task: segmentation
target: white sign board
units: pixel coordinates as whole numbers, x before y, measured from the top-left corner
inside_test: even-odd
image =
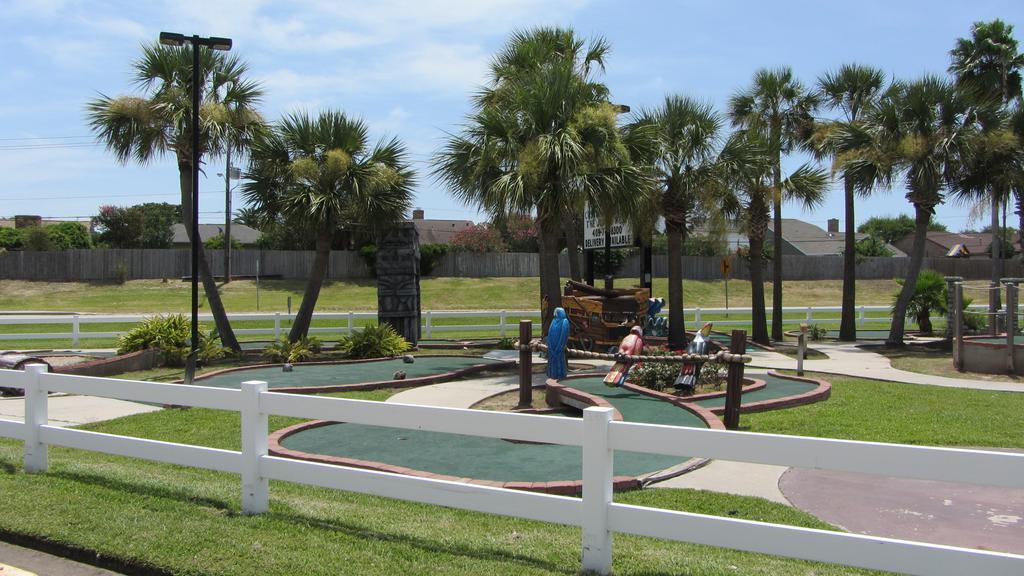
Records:
[[[605,244],[605,230],[601,218],[587,216],[585,219],[584,242],[584,249],[591,249],[604,248]],[[624,222],[614,221],[610,229],[610,233],[611,247],[633,246],[634,242],[633,234],[630,225]]]

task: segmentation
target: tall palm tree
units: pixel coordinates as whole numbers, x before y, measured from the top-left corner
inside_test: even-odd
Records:
[[[293,113],[273,126],[269,134],[255,141],[250,152],[250,167],[243,193],[249,203],[269,217],[283,216],[303,223],[316,232],[315,257],[299,309],[288,336],[293,342],[307,335],[321,287],[326,276],[333,238],[340,229],[361,226],[379,230],[401,218],[410,207],[414,175],[409,166],[405,148],[397,139],[383,140],[371,148],[368,142],[368,128],[362,120],[349,118],[341,111],[326,111],[313,118],[306,113]]]
[[[909,84],[896,82],[890,87],[866,122],[867,133],[871,135],[871,144],[851,156],[850,166],[875,167],[884,182],[897,173],[902,175],[907,190],[906,197],[915,208],[915,228],[907,276],[894,306],[892,324],[887,340],[888,345],[903,345],[905,312],[915,291],[917,278],[923,262],[927,229],[936,206],[943,202],[948,183],[955,178],[966,151],[976,114],[964,93],[945,80],[934,76],[926,76]]]
[[[654,110],[643,111],[630,127],[651,126],[658,132],[658,154],[654,164],[659,192],[660,210],[665,219],[668,254],[669,346],[676,349],[684,347],[686,343],[683,308],[682,246],[693,217],[714,207],[715,193],[727,185],[725,172],[732,158],[719,152],[736,152],[738,146],[728,147],[723,150],[722,119],[712,106],[684,96],[667,96],[661,106]]]
[[[783,340],[782,287],[782,205],[783,201],[781,163],[782,156],[804,146],[813,130],[813,113],[821,102],[818,94],[804,86],[794,75],[790,67],[782,67],[774,70],[761,69],[756,72],[751,86],[734,94],[729,101],[729,115],[734,126],[759,132],[773,163],[771,174],[772,201],[774,222],[773,231],[774,252],[773,257],[773,296],[772,339]]]
[[[747,232],[750,261],[752,324],[752,340],[764,344],[769,344],[764,295],[764,247],[771,214],[771,205],[778,189],[788,199],[797,201],[811,209],[822,201],[828,180],[827,172],[804,163],[780,182],[777,189],[774,184],[774,156],[769,145],[764,142],[761,133],[743,130],[733,134],[723,147],[718,157],[720,162],[725,161],[727,166],[720,172],[726,185],[719,189],[715,197],[721,210],[736,219]]]
[[[1021,95],[1021,71],[1024,66],[1024,54],[1018,53],[1018,43],[1012,34],[1013,26],[998,19],[989,22],[975,22],[972,27],[971,38],[960,38],[951,52],[951,62],[949,69],[956,79],[958,86],[972,93],[978,101],[996,103],[1001,108]],[[991,283],[997,287],[1003,272],[1002,237],[999,221],[1000,205],[1007,200],[1009,189],[984,182],[981,189],[976,186],[967,194],[975,198],[987,196],[991,205],[991,227],[993,231],[991,247],[992,259]],[[981,127],[983,131],[999,139],[992,133],[1000,131],[1000,122],[993,117]],[[978,168],[985,170],[991,169],[996,156],[989,154],[987,160],[980,160]],[[990,313],[996,313],[1000,307],[998,290],[990,300]],[[979,174],[974,177],[975,183],[984,176]],[[983,146],[986,150],[991,151],[991,146]],[[993,138],[988,138],[990,145]]]
[[[451,187],[454,196],[465,203],[476,205],[493,214],[535,213],[539,229],[541,306],[545,331],[561,293],[558,260],[563,221],[582,213],[584,205],[589,199],[606,217],[612,209],[621,214],[632,214],[646,199],[646,192],[650,187],[647,173],[632,163],[631,152],[643,147],[624,139],[616,124],[618,109],[609,103],[607,87],[593,79],[594,70],[603,67],[608,45],[602,38],[585,43],[570,29],[538,28],[515,33],[492,62],[490,83],[475,97],[475,108],[460,134],[452,135],[435,157],[435,175]]]
[[[143,95],[112,97],[103,95],[87,103],[87,115],[90,128],[121,163],[135,161],[144,165],[165,154],[173,154],[178,163],[181,198],[182,220],[190,241],[195,233],[191,225],[193,193],[191,188],[192,160],[191,140],[192,48],[154,44],[143,47],[142,57],[133,63],[135,81]],[[203,100],[200,112],[199,159],[210,153],[216,154],[231,140],[236,146],[263,128],[263,122],[256,109],[263,92],[257,82],[246,79],[248,66],[236,55],[200,48],[200,84]],[[205,254],[200,250],[200,275],[217,330],[224,345],[238,352],[240,348],[229,322]]]
[[[857,194],[866,195],[872,191],[875,181],[872,173],[858,172],[837,162],[846,153],[864,145],[863,139],[856,137],[861,133],[864,113],[873,107],[883,89],[884,73],[876,68],[854,64],[845,64],[836,71],[824,74],[818,80],[818,89],[823,102],[833,109],[841,112],[841,119],[826,123],[816,133],[816,147],[820,153],[834,158],[834,168],[842,173],[844,189],[845,213],[844,255],[841,320],[839,340],[856,341],[856,269],[855,198]]]

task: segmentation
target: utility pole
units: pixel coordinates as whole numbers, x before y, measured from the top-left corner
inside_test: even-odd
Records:
[[[226,146],[226,167],[224,175],[225,181],[225,207],[224,246],[223,250],[224,260],[224,282],[228,284],[231,280],[231,232],[232,210],[231,184],[230,184],[232,169],[231,165],[230,144]]]

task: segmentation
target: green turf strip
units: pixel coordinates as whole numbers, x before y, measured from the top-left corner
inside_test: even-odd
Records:
[[[413,364],[407,364],[400,359],[343,364],[304,364],[295,365],[292,372],[283,372],[280,366],[234,371],[195,381],[200,385],[225,388],[239,388],[242,382],[252,380],[262,380],[268,382],[268,388],[326,386],[392,380],[396,371],[405,371],[408,378],[438,375],[480,364],[493,364],[497,367],[501,362],[478,357],[418,356]]]
[[[749,377],[766,381],[767,386],[759,390],[743,393],[742,398],[742,404],[764,400],[768,400],[791,396],[805,393],[817,387],[817,383],[812,383],[780,378],[767,374],[756,374]],[[708,408],[724,407],[725,403],[725,396],[698,401],[695,404]]]

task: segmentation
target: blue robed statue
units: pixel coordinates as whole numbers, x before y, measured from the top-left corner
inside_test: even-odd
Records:
[[[549,378],[560,379],[567,376],[567,361],[565,352],[570,330],[570,324],[564,309],[558,306],[554,311],[554,317],[549,328],[546,341],[548,352],[546,373]]]

